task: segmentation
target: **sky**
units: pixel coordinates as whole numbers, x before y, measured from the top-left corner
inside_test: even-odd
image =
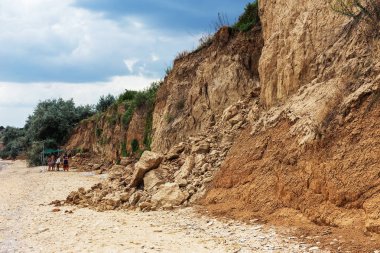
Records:
[[[205,34],[212,32],[219,13],[227,17],[230,24],[235,22],[249,0],[0,0],[0,126],[8,126],[23,127],[27,116],[31,114],[39,101],[61,97],[65,99],[73,98],[77,105],[96,104],[101,95],[112,94],[116,96],[126,89],[141,90],[149,86],[153,81],[162,79],[167,68],[171,66],[175,55],[185,50],[190,51],[196,48],[200,37]]]

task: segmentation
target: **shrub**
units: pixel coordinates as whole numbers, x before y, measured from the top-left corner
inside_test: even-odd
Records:
[[[119,103],[120,102],[129,101],[133,100],[135,96],[135,95],[139,92],[130,90],[125,90],[125,92],[121,94],[118,98]]]
[[[121,144],[121,153],[122,157],[127,157],[128,155],[126,142],[124,140]]]
[[[102,133],[103,133],[103,129],[99,128],[96,128],[96,136],[97,138],[101,137]]]
[[[152,137],[153,119],[153,110],[149,110],[148,113],[145,124],[144,133],[144,138],[143,142],[145,147],[145,149],[149,150],[151,149]]]
[[[95,108],[99,112],[103,112],[107,110],[109,106],[111,106],[115,101],[115,97],[110,94],[106,95],[108,96],[101,96]]]
[[[148,110],[148,115],[153,112],[156,95],[158,89],[162,82],[153,82],[150,87],[142,91],[139,91],[135,93],[133,100],[128,101],[125,106],[126,110],[123,116],[122,121],[124,125],[124,126],[128,126],[135,110],[135,109],[139,109],[143,107],[146,107],[147,112]]]
[[[93,108],[90,106],[82,106],[76,107],[72,99],[67,101],[60,99],[55,100],[47,100],[39,103],[36,107],[32,115],[28,117],[24,129],[25,129],[26,149],[28,149],[27,156],[30,165],[39,165],[40,148],[36,146],[36,142],[40,143],[40,147],[44,142],[45,148],[51,148],[55,149],[66,142],[70,135],[75,125],[86,117],[93,114]]]
[[[10,159],[15,159],[21,152],[25,151],[26,141],[25,137],[23,136],[21,137],[19,137],[8,142],[5,147],[0,153],[0,157],[3,159],[12,158]]]
[[[107,120],[109,125],[111,126],[115,126],[117,122],[117,118],[118,119],[116,114],[111,115],[113,116],[108,117],[108,118]]]
[[[258,5],[258,1],[255,1],[246,5],[244,13],[239,17],[237,22],[233,25],[233,28],[243,32],[249,31],[250,29],[256,25],[260,25],[259,9]]]
[[[134,108],[131,104],[126,110],[122,118],[122,121],[124,126],[128,126],[132,118],[134,112]]]
[[[34,166],[41,165],[41,154],[44,148],[45,149],[56,149],[58,145],[57,144],[55,140],[51,139],[47,139],[42,141],[36,142],[32,142],[30,148],[29,146],[27,154],[28,160],[29,167],[30,166]]]
[[[137,152],[139,149],[139,144],[137,139],[133,139],[131,143],[131,148],[133,153]]]

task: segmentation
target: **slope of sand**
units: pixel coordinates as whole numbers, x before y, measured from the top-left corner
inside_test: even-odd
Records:
[[[147,213],[126,211],[112,211],[100,213],[87,209],[79,209],[69,206],[63,207],[57,212],[52,212],[54,207],[47,204],[56,199],[64,199],[69,192],[80,187],[89,187],[93,184],[102,180],[100,177],[82,173],[68,172],[40,172],[40,168],[26,168],[25,162],[17,161],[0,171],[0,252],[300,252],[304,251],[319,252],[317,247],[298,242],[295,238],[281,235],[274,228],[270,228],[257,224],[248,225],[233,221],[221,221],[199,215],[191,208],[182,209],[175,211],[160,211]],[[74,211],[66,214],[65,211]]]

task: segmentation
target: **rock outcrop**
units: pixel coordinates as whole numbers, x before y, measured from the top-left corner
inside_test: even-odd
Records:
[[[378,39],[366,36],[365,27],[341,17],[330,9],[325,1],[284,1],[260,1],[264,36],[264,47],[260,62],[261,101],[265,109],[254,110],[250,119],[251,129],[244,132],[235,142],[203,203],[209,205],[209,210],[221,214],[227,214],[237,217],[244,215],[260,216],[269,219],[287,208],[297,210],[301,215],[318,224],[343,227],[358,228],[372,232],[378,232],[379,209],[374,207],[378,203],[380,150],[379,127],[375,122],[380,118],[379,89],[380,71]],[[323,14],[324,18],[317,18]]]
[[[166,78],[164,83],[158,92],[153,118],[154,134],[152,147],[153,151],[167,152],[171,147],[193,135],[203,131],[220,119],[224,110],[229,106],[237,102],[250,94],[259,94],[258,64],[263,44],[261,30],[260,28],[256,28],[247,34],[235,34],[231,29],[224,27],[214,36],[212,45],[201,50],[190,53],[178,59],[174,63],[173,69]]]

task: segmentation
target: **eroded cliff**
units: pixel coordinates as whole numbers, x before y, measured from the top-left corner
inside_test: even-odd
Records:
[[[261,110],[251,122],[252,129],[246,131],[236,140],[204,202],[210,205],[210,209],[218,213],[259,216],[267,218],[287,208],[295,210],[316,223],[333,226],[350,227],[379,233],[380,210],[376,205],[379,201],[379,160],[380,154],[379,121],[379,39],[366,33],[366,25],[355,20],[346,19],[331,10],[329,3],[324,1],[287,1],[260,1],[261,19],[263,24],[264,46],[259,66],[261,90],[261,102],[267,109]]]
[[[263,44],[261,28],[257,27],[247,33],[238,33],[232,29],[225,27],[216,33],[211,44],[200,50],[188,54],[176,60],[172,70],[158,92],[154,114],[154,131],[152,151],[166,152],[175,144],[185,140],[192,135],[200,133],[220,120],[224,110],[231,105],[245,98],[252,96],[258,96],[260,88],[258,74],[258,64]]]
[[[88,119],[82,121],[75,129],[65,147],[66,150],[70,150],[74,153],[87,153],[87,156],[91,156],[92,164],[96,164],[103,161],[103,163],[110,162],[117,162],[120,158],[132,155],[134,151],[145,149],[144,144],[144,140],[146,132],[146,125],[148,114],[148,110],[144,107],[139,108],[133,112],[130,122],[123,122],[123,117],[126,112],[126,106],[124,102],[122,103],[113,105],[106,111],[95,115]],[[137,143],[138,147],[134,150],[132,150],[132,144],[133,140]]]
[[[378,124],[380,113],[380,61],[380,40],[367,34],[365,25],[342,16],[331,10],[329,3],[321,0],[269,0],[260,2],[260,14],[262,27],[255,27],[247,33],[240,33],[226,27],[218,31],[210,43],[195,52],[182,54],[175,62],[172,70],[158,89],[153,116],[153,153],[146,152],[138,163],[112,167],[110,181],[105,185],[98,185],[87,191],[83,189],[68,197],[68,202],[105,210],[120,208],[137,208],[148,210],[191,204],[204,197],[199,203],[205,205],[213,213],[238,217],[259,217],[268,221],[274,217],[281,219],[291,219],[294,213],[317,224],[350,228],[360,231],[380,233],[380,169],[380,128]],[[77,140],[92,140],[94,137],[79,134]],[[120,143],[107,146],[110,156]],[[141,129],[142,122],[136,121],[136,129]],[[86,129],[95,128],[92,122]],[[98,145],[90,145],[94,151]]]

